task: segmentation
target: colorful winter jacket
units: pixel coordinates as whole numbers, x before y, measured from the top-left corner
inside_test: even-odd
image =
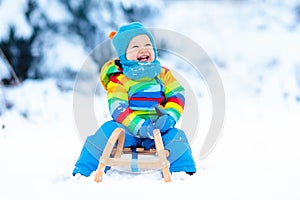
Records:
[[[131,80],[122,73],[122,66],[119,60],[110,60],[102,66],[100,74],[100,79],[103,86],[107,91],[107,96],[110,113],[113,119],[127,127],[130,132],[136,135],[143,123],[148,119],[156,119],[157,117],[154,106],[159,105],[171,116],[177,121],[178,121],[183,111],[185,102],[184,89],[174,77],[169,69],[162,67],[161,73],[155,78],[151,79],[149,78],[141,80]]]

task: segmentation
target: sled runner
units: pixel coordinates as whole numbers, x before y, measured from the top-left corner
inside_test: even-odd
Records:
[[[95,182],[101,182],[103,178],[103,175],[105,167],[108,166],[131,167],[131,171],[138,171],[138,169],[146,168],[155,169],[161,169],[165,182],[171,182],[171,175],[169,169],[170,164],[166,157],[170,154],[164,148],[161,136],[159,129],[154,129],[154,135],[155,149],[146,150],[142,148],[137,148],[133,149],[129,148],[124,148],[125,135],[125,131],[121,128],[116,128],[110,137],[106,145],[102,155],[100,158],[97,170],[96,169]],[[155,158],[148,160],[144,160],[138,159],[138,155],[142,154],[151,155],[155,155]],[[122,154],[132,154],[132,159],[125,158],[121,158]],[[115,143],[116,147],[114,149]]]

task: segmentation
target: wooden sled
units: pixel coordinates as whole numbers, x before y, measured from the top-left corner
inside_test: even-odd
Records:
[[[103,179],[104,170],[106,166],[133,167],[139,169],[145,168],[156,169],[161,169],[165,182],[171,182],[171,175],[169,170],[170,164],[166,157],[170,154],[167,150],[164,150],[164,148],[161,136],[159,129],[154,129],[154,135],[155,149],[146,150],[142,148],[137,148],[133,150],[129,148],[124,148],[125,134],[124,129],[120,128],[116,128],[110,137],[106,145],[102,155],[99,161],[98,167],[96,171],[95,180],[97,182],[101,182]],[[156,155],[155,159],[147,160],[143,160],[136,158],[132,157],[132,159],[122,158],[121,155],[126,153],[139,155],[137,154],[145,154]],[[115,143],[117,145],[114,149]]]

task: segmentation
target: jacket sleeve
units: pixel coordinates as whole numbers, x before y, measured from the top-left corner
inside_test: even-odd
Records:
[[[145,121],[145,120],[136,115],[130,108],[129,105],[128,99],[128,95],[126,90],[125,87],[120,80],[124,77],[122,74],[118,74],[111,77],[110,80],[107,85],[107,94],[109,109],[111,115],[113,119],[119,123],[123,124],[133,135],[137,135],[138,131],[142,125]]]
[[[172,74],[170,70],[167,70],[163,78],[164,86],[164,93],[166,100],[165,106],[165,110],[168,114],[174,118],[176,122],[179,120],[182,114],[184,108],[185,102],[184,88],[183,87],[175,78]]]

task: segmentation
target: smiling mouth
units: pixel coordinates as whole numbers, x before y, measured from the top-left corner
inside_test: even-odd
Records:
[[[139,56],[137,59],[138,61],[143,62],[147,62],[149,60],[150,56],[146,55],[142,55],[144,56]]]

